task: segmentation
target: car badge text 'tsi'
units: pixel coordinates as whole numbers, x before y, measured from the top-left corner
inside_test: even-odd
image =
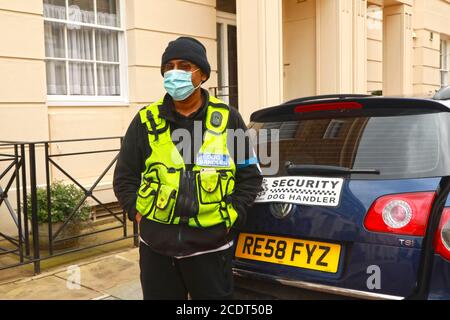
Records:
[[[271,213],[275,218],[279,219],[283,219],[289,216],[293,211],[294,205],[289,203],[271,203],[269,207]]]

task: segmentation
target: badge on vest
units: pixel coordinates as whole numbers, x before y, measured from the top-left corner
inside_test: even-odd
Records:
[[[218,154],[200,153],[197,156],[197,160],[196,162],[198,166],[209,167],[229,167],[230,165],[230,159],[229,155]]]
[[[223,117],[221,113],[216,111],[212,113],[211,118],[211,123],[213,127],[219,128],[221,126],[223,119]]]

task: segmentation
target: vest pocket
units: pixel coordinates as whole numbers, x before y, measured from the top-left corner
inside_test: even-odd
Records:
[[[138,195],[137,199],[136,208],[138,212],[145,216],[149,215],[153,209],[156,196],[159,185],[158,183],[149,181],[145,181],[147,182],[142,183],[137,193]]]
[[[235,179],[234,175],[232,171],[222,171],[221,173],[221,177],[220,181],[223,192],[224,197],[227,196],[231,195],[234,191],[235,183]]]
[[[222,201],[223,197],[221,178],[221,174],[215,170],[204,170],[199,172],[198,177],[198,183],[197,181],[198,186],[200,202],[204,204],[208,204],[219,203]]]
[[[153,218],[158,221],[166,223],[169,223],[172,216],[173,209],[175,202],[177,191],[172,187],[165,185],[161,185],[158,191],[155,206],[156,206]]]

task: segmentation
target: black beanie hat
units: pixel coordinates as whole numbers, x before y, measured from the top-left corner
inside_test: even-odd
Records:
[[[176,59],[180,59],[189,61],[193,63],[199,67],[205,74],[207,77],[206,81],[209,79],[211,71],[211,67],[207,59],[206,50],[205,46],[202,43],[195,39],[190,37],[180,37],[174,41],[170,42],[164,53],[162,57],[162,61],[161,66],[163,66],[170,61]],[[163,71],[161,67],[161,73],[163,76]]]

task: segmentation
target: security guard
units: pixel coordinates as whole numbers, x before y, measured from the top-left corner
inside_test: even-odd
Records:
[[[182,36],[169,44],[162,57],[161,72],[164,77],[164,86],[167,92],[164,98],[140,110],[132,122],[125,136],[114,175],[114,191],[121,205],[130,219],[139,222],[141,239],[140,252],[141,282],[145,299],[185,299],[189,296],[194,299],[231,299],[234,291],[231,264],[235,232],[245,221],[246,214],[260,189],[262,178],[257,161],[248,138],[240,145],[229,130],[247,129],[238,111],[211,95],[200,86],[210,78],[211,68],[206,55],[206,49],[198,40]],[[239,159],[238,154],[244,154],[243,159]]]

